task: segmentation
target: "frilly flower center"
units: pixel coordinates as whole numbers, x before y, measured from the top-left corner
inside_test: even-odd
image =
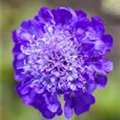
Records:
[[[81,64],[81,62],[77,55],[77,50],[74,48],[76,47],[70,39],[73,36],[67,31],[62,31],[58,29],[57,30],[51,29],[50,30],[48,26],[48,29],[46,29],[46,32],[43,37],[39,37],[36,39],[35,40],[36,37],[34,36],[33,35],[34,42],[32,43],[30,43],[26,46],[22,46],[22,52],[29,56],[28,57],[27,64],[25,60],[25,64],[24,69],[26,72],[30,72],[34,77],[38,79],[38,81],[42,81],[42,82],[48,89],[49,90],[52,88],[58,88],[62,90],[67,89],[67,87],[72,89],[75,90],[76,88],[77,87],[73,84],[72,83],[77,79],[79,79],[79,74],[77,70],[77,68],[79,68]],[[41,77],[40,75],[41,73]]]

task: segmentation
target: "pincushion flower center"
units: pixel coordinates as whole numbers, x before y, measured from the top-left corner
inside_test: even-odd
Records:
[[[49,55],[45,69],[43,70],[47,77],[48,75],[52,76],[51,78],[51,82],[57,82],[55,81],[59,82],[61,80],[68,81],[72,81],[74,79],[78,77],[77,72],[75,69],[75,67],[76,67],[74,63],[76,62],[74,58],[73,60],[73,57],[69,56],[69,59],[67,60],[65,55],[63,55],[58,51],[54,51]]]
[[[45,64],[44,68],[46,68],[42,71],[46,72],[47,76],[49,74],[54,76],[55,77],[61,77],[58,79],[65,78],[63,79],[68,80],[72,81],[73,79],[78,77],[76,68],[77,63],[76,59],[77,57],[77,53],[74,48],[73,41],[70,40],[70,33],[65,31],[65,32],[58,30],[56,30],[50,29],[48,27],[47,32],[44,36],[42,40],[45,42],[45,48],[48,48],[46,52],[47,53],[48,51],[47,58],[47,64]],[[51,81],[55,81],[53,77],[52,76]]]

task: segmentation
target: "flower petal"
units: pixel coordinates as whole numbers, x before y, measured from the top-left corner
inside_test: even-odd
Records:
[[[94,65],[94,69],[97,70],[95,71],[101,74],[106,74],[110,73],[113,69],[113,62],[111,60],[105,59],[99,62]]]
[[[55,113],[58,109],[60,105],[60,104],[56,95],[50,95],[49,98],[49,103],[47,107],[51,112]]]
[[[48,22],[53,19],[54,19],[54,17],[50,9],[46,7],[42,7],[39,12],[38,15],[39,13],[39,17]]]
[[[79,19],[87,18],[87,15],[84,11],[80,10],[75,10],[76,13]]]
[[[94,92],[94,91],[96,88],[96,84],[91,82],[88,82],[86,86],[87,91],[90,93]]]
[[[71,118],[73,113],[72,102],[72,97],[68,97],[68,98],[65,103],[64,110],[65,117],[69,119],[70,118]]]
[[[34,39],[36,36],[36,38],[40,36],[40,35],[44,33],[44,24],[43,23],[39,23],[39,24],[34,20],[26,20],[21,23],[21,27],[27,32],[32,35],[31,36],[35,35],[34,36]]]
[[[96,82],[98,88],[102,89],[106,86],[107,82],[107,77],[102,75],[97,75],[95,82]]]
[[[84,93],[83,93],[76,95],[74,98],[74,109],[76,114],[79,115],[89,110],[90,106],[90,105],[95,103],[95,101],[94,97],[90,94]]]
[[[56,114],[47,109],[43,109],[42,115],[46,118],[48,119],[52,119],[55,115]]]
[[[72,20],[75,21],[77,20],[77,15],[76,14],[71,8],[59,7],[58,9],[51,11],[53,12],[56,23],[61,24],[69,23],[71,19],[72,22]]]
[[[95,31],[100,34],[103,35],[105,31],[103,22],[99,17],[95,16],[93,16],[92,19],[91,24]]]

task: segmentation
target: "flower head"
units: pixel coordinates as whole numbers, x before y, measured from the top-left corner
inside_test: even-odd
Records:
[[[61,115],[62,111],[61,104],[58,98],[63,95],[65,103],[64,108],[64,113],[67,119],[68,118],[72,117],[73,111],[78,115],[79,115],[89,110],[90,106],[95,103],[95,100],[91,93],[97,88],[104,88],[107,82],[107,78],[105,75],[112,71],[113,67],[113,62],[105,58],[105,56],[110,50],[113,44],[113,39],[109,34],[105,34],[104,26],[102,21],[99,17],[95,16],[92,17],[91,20],[88,19],[86,13],[80,10],[74,10],[70,8],[60,7],[56,9],[51,9],[44,7],[40,9],[40,10],[37,16],[34,17],[34,19],[26,20],[22,23],[20,28],[15,30],[13,33],[13,38],[15,45],[13,50],[14,58],[14,62],[15,78],[19,83],[16,90],[26,105],[32,106],[39,110],[45,118],[52,118],[56,115]]]

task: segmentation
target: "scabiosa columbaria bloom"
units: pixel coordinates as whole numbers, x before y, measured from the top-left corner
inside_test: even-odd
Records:
[[[81,10],[74,10],[70,8],[60,7],[56,9],[51,9],[44,7],[40,9],[40,10],[37,16],[34,17],[34,19],[26,20],[22,23],[20,28],[15,30],[13,33],[13,38],[15,45],[13,50],[14,58],[14,62],[15,78],[20,84],[16,87],[16,91],[22,99],[25,105],[29,105],[34,107],[39,110],[44,117],[49,119],[54,117],[56,115],[61,115],[62,111],[61,104],[59,100],[59,96],[63,96],[65,102],[64,109],[64,113],[66,118],[72,117],[73,111],[78,115],[79,115],[89,110],[90,106],[96,102],[92,94],[92,92],[97,88],[104,88],[107,82],[107,78],[105,75],[112,71],[113,67],[113,62],[105,58],[105,55],[109,52],[111,48],[113,43],[113,39],[109,34],[105,34],[104,26],[102,21],[99,17],[95,16],[92,17],[91,20],[88,19],[86,13]]]

